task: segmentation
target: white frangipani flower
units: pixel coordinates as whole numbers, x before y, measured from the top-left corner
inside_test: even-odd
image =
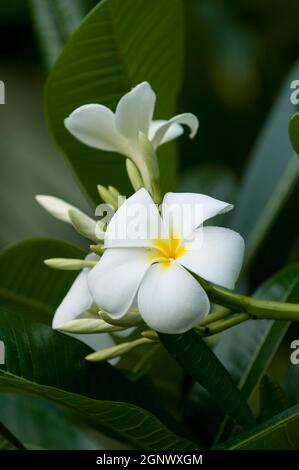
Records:
[[[97,264],[87,275],[88,285],[95,303],[115,320],[126,315],[133,303],[137,303],[140,314],[145,322],[154,330],[165,333],[182,333],[192,328],[209,312],[210,306],[209,300],[204,290],[188,271],[189,270],[206,280],[228,288],[233,288],[241,268],[244,251],[244,241],[239,234],[229,229],[211,226],[202,227],[203,221],[232,209],[231,205],[204,195],[187,193],[178,194],[170,193],[165,195],[162,206],[162,217],[148,192],[142,188],[127,200],[114,215],[107,229],[104,241],[105,253]]]
[[[93,300],[87,284],[87,275],[91,268],[83,268],[70,288],[68,292],[58,307],[53,318],[52,326],[55,330],[61,325],[73,320],[83,314],[93,306]],[[98,261],[99,257],[92,253],[87,255],[85,259],[92,261]]]
[[[155,149],[167,142],[176,138],[183,133],[183,125],[189,126],[191,132],[190,137],[194,137],[198,129],[198,119],[191,113],[180,114],[167,121],[163,120],[153,120],[156,96],[149,83],[143,82],[122,97],[119,102],[114,113],[107,107],[100,104],[86,104],[73,111],[70,116],[65,119],[65,126],[71,134],[84,144],[97,149],[119,153],[131,158],[142,172],[142,150],[140,140],[140,133],[147,137]]]

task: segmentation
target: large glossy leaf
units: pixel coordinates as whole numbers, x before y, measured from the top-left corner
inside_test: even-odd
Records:
[[[92,351],[89,347],[75,339],[54,331],[48,326],[31,322],[20,314],[2,308],[0,312],[0,338],[4,342],[6,363],[0,375],[0,390],[24,394],[53,401],[70,411],[74,416],[98,431],[105,433],[109,436],[142,448],[142,442],[146,441],[145,446],[150,448],[152,442],[159,445],[168,447],[178,445],[185,446],[190,445],[184,440],[174,435],[170,431],[148,412],[129,403],[141,405],[158,414],[161,409],[159,398],[152,387],[144,387],[142,381],[131,382],[123,373],[106,363],[88,363],[84,357]],[[161,417],[167,422],[168,418],[162,410]],[[140,430],[140,419],[144,428],[144,435]]]
[[[276,416],[250,432],[246,434],[242,434],[232,441],[226,442],[217,448],[219,449],[250,450],[299,450],[299,435],[298,431],[299,421],[299,407],[295,406]]]
[[[47,385],[93,398],[104,400],[113,400],[132,403],[142,406],[154,413],[168,425],[179,430],[181,426],[169,415],[163,406],[162,397],[158,393],[152,382],[142,377],[132,381],[120,370],[113,367],[107,363],[91,363],[85,360],[86,356],[92,352],[90,347],[78,340],[55,331],[46,325],[34,323],[25,316],[10,309],[6,310],[2,307],[0,311],[0,337],[5,346],[5,370],[11,373],[43,385]],[[101,335],[97,335],[97,349],[103,347]]]
[[[122,372],[106,363],[93,364],[85,360],[86,355],[92,352],[88,346],[78,340],[54,331],[48,326],[31,322],[21,314],[0,308],[0,336],[5,346],[5,370],[17,375],[44,385],[48,385],[72,392],[99,399],[125,401],[141,404],[145,404],[148,396],[142,395],[140,385],[138,381],[133,385]],[[148,403],[149,407],[154,411],[158,399],[151,391],[152,395]],[[100,346],[100,334],[99,336],[99,348]]]
[[[299,63],[296,64],[283,84],[281,93],[278,98],[253,151],[244,175],[240,193],[233,216],[233,227],[245,237],[247,246],[247,261],[251,260],[259,245],[265,236],[297,180],[299,173],[299,159],[292,149],[289,139],[287,122],[295,109],[290,100],[290,83],[299,76]]]
[[[287,331],[290,325],[288,322],[269,320],[250,320],[242,324],[237,326],[227,331],[222,335],[221,340],[215,348],[215,352],[217,356],[229,372],[241,390],[245,399],[249,399],[252,395],[269,366]],[[286,301],[295,302],[299,300],[299,266],[289,267],[275,275],[263,284],[254,294],[257,298],[279,301]],[[228,421],[226,418],[221,427],[223,430]]]
[[[156,418],[151,414],[139,407],[130,404],[117,402],[94,400],[80,395],[62,391],[55,388],[41,385],[4,372],[0,372],[0,390],[15,392],[52,401],[69,410],[80,420],[84,423],[89,425],[94,429],[111,437],[127,443],[138,449],[156,450],[167,449],[171,450],[192,449],[200,448],[196,444],[179,437],[173,433]]]
[[[222,335],[221,340],[215,349],[215,353],[240,387],[245,398],[249,398],[272,360],[290,324],[287,322],[267,320],[251,320],[245,323],[228,330]],[[258,298],[271,300],[295,302],[299,300],[299,266],[289,267],[275,275],[263,284],[254,294]]]
[[[178,362],[183,368],[187,372],[191,375],[193,379],[205,388],[209,393],[213,400],[223,412],[227,414],[237,423],[244,428],[249,428],[255,425],[255,420],[246,402],[237,388],[229,374],[200,336],[193,331],[180,335],[170,335],[160,334],[160,339],[168,351]]]
[[[156,115],[160,119],[171,117],[175,110],[175,104],[181,79],[183,40],[183,23],[182,6],[180,0],[121,0],[103,0],[85,19],[66,45],[50,75],[46,92],[46,104],[49,124],[57,144],[67,156],[79,178],[90,195],[97,201],[96,188],[97,183],[118,185],[122,191],[128,191],[128,184],[125,175],[124,158],[113,154],[93,150],[75,140],[64,128],[63,121],[78,106],[88,103],[100,103],[114,109],[120,97],[133,86],[145,80],[151,83],[158,96]],[[174,187],[175,173],[175,155],[173,145],[170,144],[161,149],[161,161],[162,183],[165,190]]]
[[[3,450],[19,450],[24,448],[22,444],[17,440],[5,426],[0,422],[0,451]]]
[[[74,247],[65,243],[52,240],[40,239],[23,242],[8,248],[0,253],[0,305],[8,308],[12,308],[14,312],[20,312],[24,316],[37,319],[46,323],[50,323],[54,312],[62,298],[63,298],[74,279],[76,273],[70,272],[64,272],[50,269],[44,265],[43,260],[48,258],[57,257],[83,258],[84,252],[78,248]]]
[[[107,363],[103,363],[94,365],[85,360],[85,356],[92,351],[89,347],[76,339],[57,332],[47,325],[32,322],[24,315],[1,307],[0,314],[0,336],[5,346],[5,366],[1,368],[14,374],[44,385],[49,385],[69,391],[86,395],[94,398],[111,399],[115,398],[130,401],[130,397],[134,389],[124,375]],[[120,394],[119,387],[122,389]]]

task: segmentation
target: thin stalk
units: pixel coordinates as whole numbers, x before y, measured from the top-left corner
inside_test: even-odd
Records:
[[[269,301],[257,299],[255,298],[237,294],[231,291],[214,285],[193,274],[193,275],[204,289],[207,293],[211,301],[237,312],[243,312],[248,314],[251,318],[266,319],[271,319],[289,321],[299,321],[299,304],[283,302]]]
[[[250,319],[249,315],[245,313],[239,313],[241,314],[234,315],[227,319],[226,320],[218,321],[204,328],[204,335],[207,336],[213,335],[221,332],[232,327],[244,322]]]
[[[203,321],[198,324],[198,327],[202,327],[219,320],[221,320],[229,316],[230,312],[230,309],[229,309],[221,307],[214,313],[209,314]]]

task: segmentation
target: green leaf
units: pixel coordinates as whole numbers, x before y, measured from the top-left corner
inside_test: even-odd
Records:
[[[53,270],[43,264],[43,260],[48,258],[57,257],[61,257],[80,258],[84,257],[84,252],[78,248],[74,247],[63,242],[43,239],[22,242],[9,248],[1,252],[0,257],[0,305],[21,313],[27,317],[33,318],[46,323],[51,323],[52,317],[58,305],[66,293],[74,279],[77,273]]]
[[[3,450],[17,450],[24,449],[23,445],[16,439],[4,425],[0,422],[0,451]]]
[[[49,69],[54,64],[64,45],[69,37],[77,27],[87,12],[86,3],[90,3],[83,0],[31,0],[32,12],[33,19],[45,63]]]
[[[84,358],[91,353],[92,349],[80,341],[55,331],[46,325],[31,322],[26,315],[14,311],[10,309],[0,308],[0,339],[4,342],[5,350],[6,370],[11,373],[43,385],[47,385],[67,391],[81,394],[95,399],[123,401],[135,404],[144,407],[152,412],[173,428],[180,429],[180,425],[164,410],[160,395],[150,381],[141,379],[132,381],[127,378],[123,372],[111,366],[107,363],[90,363]],[[98,349],[102,348],[102,338],[98,334]]]
[[[159,398],[152,387],[145,389],[141,381],[132,382],[119,370],[106,363],[90,363],[85,360],[85,356],[91,353],[91,348],[73,338],[54,331],[50,327],[32,322],[23,318],[22,315],[1,309],[0,314],[0,338],[4,342],[6,363],[0,376],[0,390],[17,393],[25,394],[29,391],[31,396],[50,400],[64,407],[72,413],[74,417],[93,427],[99,432],[105,432],[109,436],[133,444],[129,438],[134,430],[138,418],[147,421],[147,416],[151,416],[149,421],[160,422],[143,409],[132,408],[128,403],[146,407],[151,411],[159,414]],[[130,430],[129,436],[121,430],[125,427]],[[115,418],[115,428],[107,424]],[[150,423],[155,434],[156,425]],[[167,420],[167,416],[162,411],[161,416]],[[101,414],[94,420],[90,418]],[[12,378],[14,386],[10,387]],[[163,432],[167,429],[161,425]]]
[[[270,364],[289,327],[290,323],[286,322],[270,320],[250,320],[245,323],[226,331],[222,336],[220,341],[215,349],[215,353],[232,376],[242,390],[242,395],[247,399],[249,398]],[[253,295],[258,298],[279,301],[284,301],[297,302],[299,299],[299,266],[293,266],[285,269],[275,275],[264,283]]]
[[[198,445],[175,435],[155,417],[141,408],[130,404],[110,401],[101,401],[92,399],[76,394],[63,391],[52,387],[41,385],[13,375],[6,372],[0,372],[0,390],[15,392],[51,401],[69,410],[80,420],[84,423],[89,425],[94,429],[111,437],[127,443],[138,449],[155,450],[170,450],[199,449]]]
[[[170,354],[174,357],[184,370],[190,374],[194,380],[204,387],[209,393],[211,397],[221,410],[228,415],[243,428],[249,428],[255,425],[255,420],[246,402],[234,383],[231,377],[201,337],[197,335],[193,330],[184,334],[178,335],[170,335],[160,334],[160,339]]]
[[[215,353],[219,359],[229,372],[241,390],[244,398],[249,399],[254,392],[265,372],[269,366],[291,323],[271,320],[250,320],[229,330],[222,334],[220,341],[215,348]],[[286,301],[295,302],[299,300],[299,266],[292,266],[278,273],[268,280],[255,292],[254,296],[258,298],[279,301]],[[220,429],[220,435],[227,424],[229,420],[225,419]]]
[[[77,107],[87,103],[100,103],[114,110],[119,99],[135,85],[145,80],[149,82],[157,94],[156,118],[162,119],[171,117],[174,113],[181,78],[183,47],[183,16],[181,0],[134,0],[103,0],[85,19],[66,45],[49,78],[46,93],[46,102],[49,125],[57,144],[67,156],[84,187],[97,203],[96,185],[100,183],[106,186],[112,184],[120,188],[121,192],[126,193],[128,189],[128,181],[125,177],[125,159],[121,156],[92,149],[80,143],[65,130],[63,120]],[[176,159],[173,144],[167,144],[161,151],[161,181],[164,190],[173,188],[175,181],[175,163]]]
[[[299,435],[298,431],[299,421],[299,406],[295,406],[278,415],[249,432],[238,436],[236,439],[226,442],[216,449],[245,450],[290,450],[299,449]]]
[[[275,382],[270,376],[266,374],[262,379],[260,386],[260,417],[261,421],[265,421],[282,412],[287,408],[287,400],[285,395],[282,389],[279,384]]]
[[[297,154],[298,156],[299,152],[299,113],[295,113],[290,119],[289,124],[289,134],[290,140],[294,150]]]
[[[5,346],[5,364],[2,368],[11,373],[39,383],[86,395],[95,398],[107,399],[112,398],[135,401],[132,395],[136,396],[134,389],[124,375],[107,363],[97,364],[91,364],[85,360],[85,356],[92,352],[91,348],[74,338],[57,332],[47,325],[32,322],[23,314],[0,308],[0,337]],[[117,388],[121,387],[121,393]]]
[[[149,387],[149,396],[143,388],[142,381],[131,382],[124,373],[107,363],[91,363],[85,360],[86,356],[92,352],[91,348],[75,338],[56,332],[46,325],[32,322],[22,314],[1,308],[0,313],[0,337],[5,346],[5,365],[4,369],[11,373],[44,385],[48,385],[68,391],[85,395],[92,398],[108,400],[126,401],[148,407],[154,412],[158,412],[159,406],[159,397],[155,395],[155,389]],[[101,336],[99,335],[99,348],[101,345]]]
[[[299,171],[299,160],[292,150],[289,140],[288,130],[286,124],[294,111],[294,107],[290,101],[290,83],[299,76],[299,63],[297,62],[283,85],[274,107],[257,142],[244,174],[243,181],[232,219],[232,227],[243,235],[246,241],[247,262],[249,262],[260,245],[298,179]]]

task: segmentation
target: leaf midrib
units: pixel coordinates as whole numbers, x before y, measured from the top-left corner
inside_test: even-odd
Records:
[[[53,309],[49,307],[48,306],[48,305],[42,302],[25,296],[20,294],[17,294],[5,288],[1,287],[0,288],[0,299],[1,297],[7,300],[12,301],[20,305],[20,306],[24,306],[29,307],[39,313],[41,312],[41,311],[47,315],[51,316],[53,313]]]

